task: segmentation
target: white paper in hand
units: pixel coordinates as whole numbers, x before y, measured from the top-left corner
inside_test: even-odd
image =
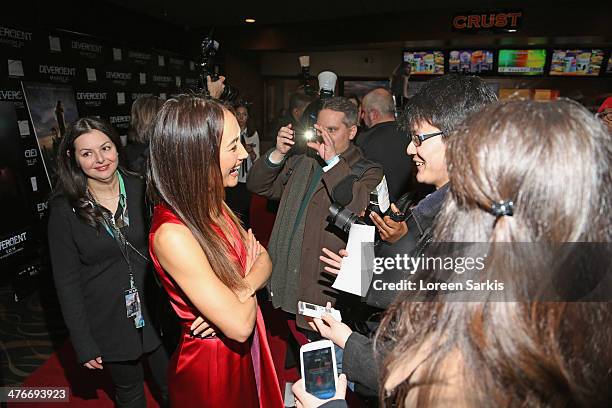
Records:
[[[362,243],[374,243],[375,227],[367,225],[353,224],[350,230],[346,249],[349,255],[343,258],[339,274],[331,287],[339,290],[359,296],[365,296],[369,287],[370,274],[368,279],[363,279],[361,267],[362,253]],[[373,244],[367,247],[373,251]],[[366,255],[367,260],[371,257]],[[371,255],[373,260],[373,252]]]
[[[383,214],[389,209],[390,205],[390,200],[389,195],[388,188],[385,175],[382,180],[376,188],[378,199],[378,206]]]

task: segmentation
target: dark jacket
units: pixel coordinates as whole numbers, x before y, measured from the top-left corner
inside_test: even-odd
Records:
[[[128,169],[141,175],[145,175],[146,165],[149,155],[149,145],[144,143],[128,143],[128,144],[123,151],[124,157],[127,164]]]
[[[270,150],[262,159],[255,162],[248,175],[247,186],[251,192],[281,201],[268,248],[274,265],[270,286],[273,305],[291,313],[296,313],[298,299],[324,306],[328,300],[334,304],[338,296],[338,292],[331,288],[331,281],[323,276],[325,265],[319,259],[321,248],[325,247],[335,252],[346,246],[347,236],[338,228],[328,224],[326,219],[332,202],[330,195],[334,187],[351,173],[351,169],[362,157],[360,150],[351,144],[347,150],[340,155],[340,161],[327,172],[323,172],[321,178],[314,186],[310,200],[306,203],[300,217],[299,208],[307,195],[305,191],[316,171],[320,171],[321,164],[315,159],[304,155],[288,157],[282,164],[274,165],[269,161]],[[382,168],[373,166],[361,178],[353,184],[353,199],[347,207],[354,212],[364,211],[369,201],[369,194],[382,179]],[[311,329],[299,315],[297,321],[300,327]]]
[[[355,392],[363,396],[370,397],[374,397],[378,396],[379,367],[374,357],[373,343],[373,339],[357,332],[353,332],[346,341],[343,357],[343,364],[342,371],[347,375],[347,379],[355,383]]]
[[[360,136],[358,145],[366,158],[382,165],[387,183],[391,202],[397,200],[400,196],[409,191],[414,174],[414,163],[406,152],[409,141],[408,135],[399,129],[396,121],[390,121],[377,124],[364,132]]]
[[[416,207],[411,210],[411,214],[407,220],[408,231],[406,235],[392,245],[383,241],[375,249],[375,256],[393,258],[398,254],[402,256],[407,253],[410,257],[415,257],[421,255],[432,238],[432,231],[435,219],[443,203],[449,188],[449,183],[422,199]],[[396,293],[389,291],[377,291],[371,284],[366,297],[366,304],[383,309],[387,309],[395,299]],[[404,270],[398,270],[393,269],[385,270],[380,276],[374,276],[372,283],[377,279],[381,279],[386,282],[399,282],[406,277]]]
[[[421,255],[431,240],[434,221],[443,203],[449,188],[447,184],[420,201],[418,205],[412,209],[411,216],[408,220],[408,233],[394,244],[385,244],[377,246],[375,256],[380,257],[388,257],[393,258],[397,255],[407,254],[412,257]],[[355,332],[349,336],[345,346],[343,360],[343,370],[347,375],[348,380],[356,383],[356,392],[365,396],[373,396],[378,394],[378,365],[374,358],[373,341],[370,337]],[[397,293],[389,291],[377,291],[371,286],[366,297],[366,301],[369,305],[383,309],[387,309],[396,298]],[[374,279],[381,279],[386,282],[398,282],[405,277],[403,271],[393,270],[387,270],[380,276],[375,276]]]
[[[147,308],[150,284],[146,279],[153,278],[148,263],[132,250],[129,251],[136,285],[139,291],[145,323],[144,329],[136,329],[133,320],[126,317],[125,290],[129,288],[129,277],[127,265],[117,243],[103,227],[98,231],[78,217],[65,197],[61,196],[51,200],[48,230],[48,238],[54,278],[60,304],[79,362],[84,363],[100,355],[104,362],[136,360],[144,353],[154,350],[161,344]],[[148,256],[148,224],[145,217],[144,183],[137,177],[124,174],[129,220],[129,225],[121,230],[128,240],[141,254]]]

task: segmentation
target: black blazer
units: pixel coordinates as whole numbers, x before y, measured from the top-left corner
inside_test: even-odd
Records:
[[[145,322],[144,328],[136,329],[132,319],[127,318],[124,291],[129,288],[129,275],[126,263],[114,238],[102,226],[99,232],[78,217],[65,197],[59,196],[51,201],[48,234],[49,245],[55,283],[65,322],[70,332],[72,342],[79,360],[82,364],[100,355],[104,362],[136,360],[145,352],[151,351],[160,345],[160,340],[147,309],[147,292],[151,286],[149,282],[145,282],[153,277],[148,263],[132,250],[129,251],[136,285],[139,291]],[[128,206],[129,226],[121,229],[128,241],[148,258],[148,226],[144,196],[144,183],[137,176],[124,175]]]
[[[406,151],[409,141],[408,134],[398,128],[398,124],[394,121],[380,123],[367,130],[360,135],[358,145],[366,158],[382,165],[387,182],[391,202],[395,202],[398,198],[411,189],[414,175],[414,164],[410,156],[407,155]]]

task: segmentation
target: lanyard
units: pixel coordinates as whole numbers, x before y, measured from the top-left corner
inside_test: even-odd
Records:
[[[128,271],[130,279],[130,288],[135,288],[132,264],[129,255],[129,248],[131,248],[142,258],[148,263],[149,259],[141,253],[129,242],[116,224],[114,217],[106,211],[101,211],[104,219],[104,226],[109,235],[114,238],[118,245],[120,251],[128,267]],[[129,225],[129,221],[127,221],[127,195],[123,179],[120,173],[117,171],[120,189],[120,204],[122,207],[122,219],[126,220],[125,225]],[[89,194],[91,199],[100,207],[91,194]]]
[[[127,263],[130,280],[130,288],[135,288],[133,272],[129,254],[128,245],[131,246],[121,231],[117,226],[115,222],[114,218],[108,216],[108,214],[103,212],[103,215],[107,229],[110,233],[117,243],[121,253]]]

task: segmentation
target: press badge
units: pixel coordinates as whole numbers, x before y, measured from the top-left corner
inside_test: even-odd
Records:
[[[133,287],[126,290],[125,293],[125,299],[127,314],[127,318],[133,318],[134,322],[136,328],[142,328],[144,325],[144,319],[142,315],[141,303],[139,298],[139,294],[137,288]]]

